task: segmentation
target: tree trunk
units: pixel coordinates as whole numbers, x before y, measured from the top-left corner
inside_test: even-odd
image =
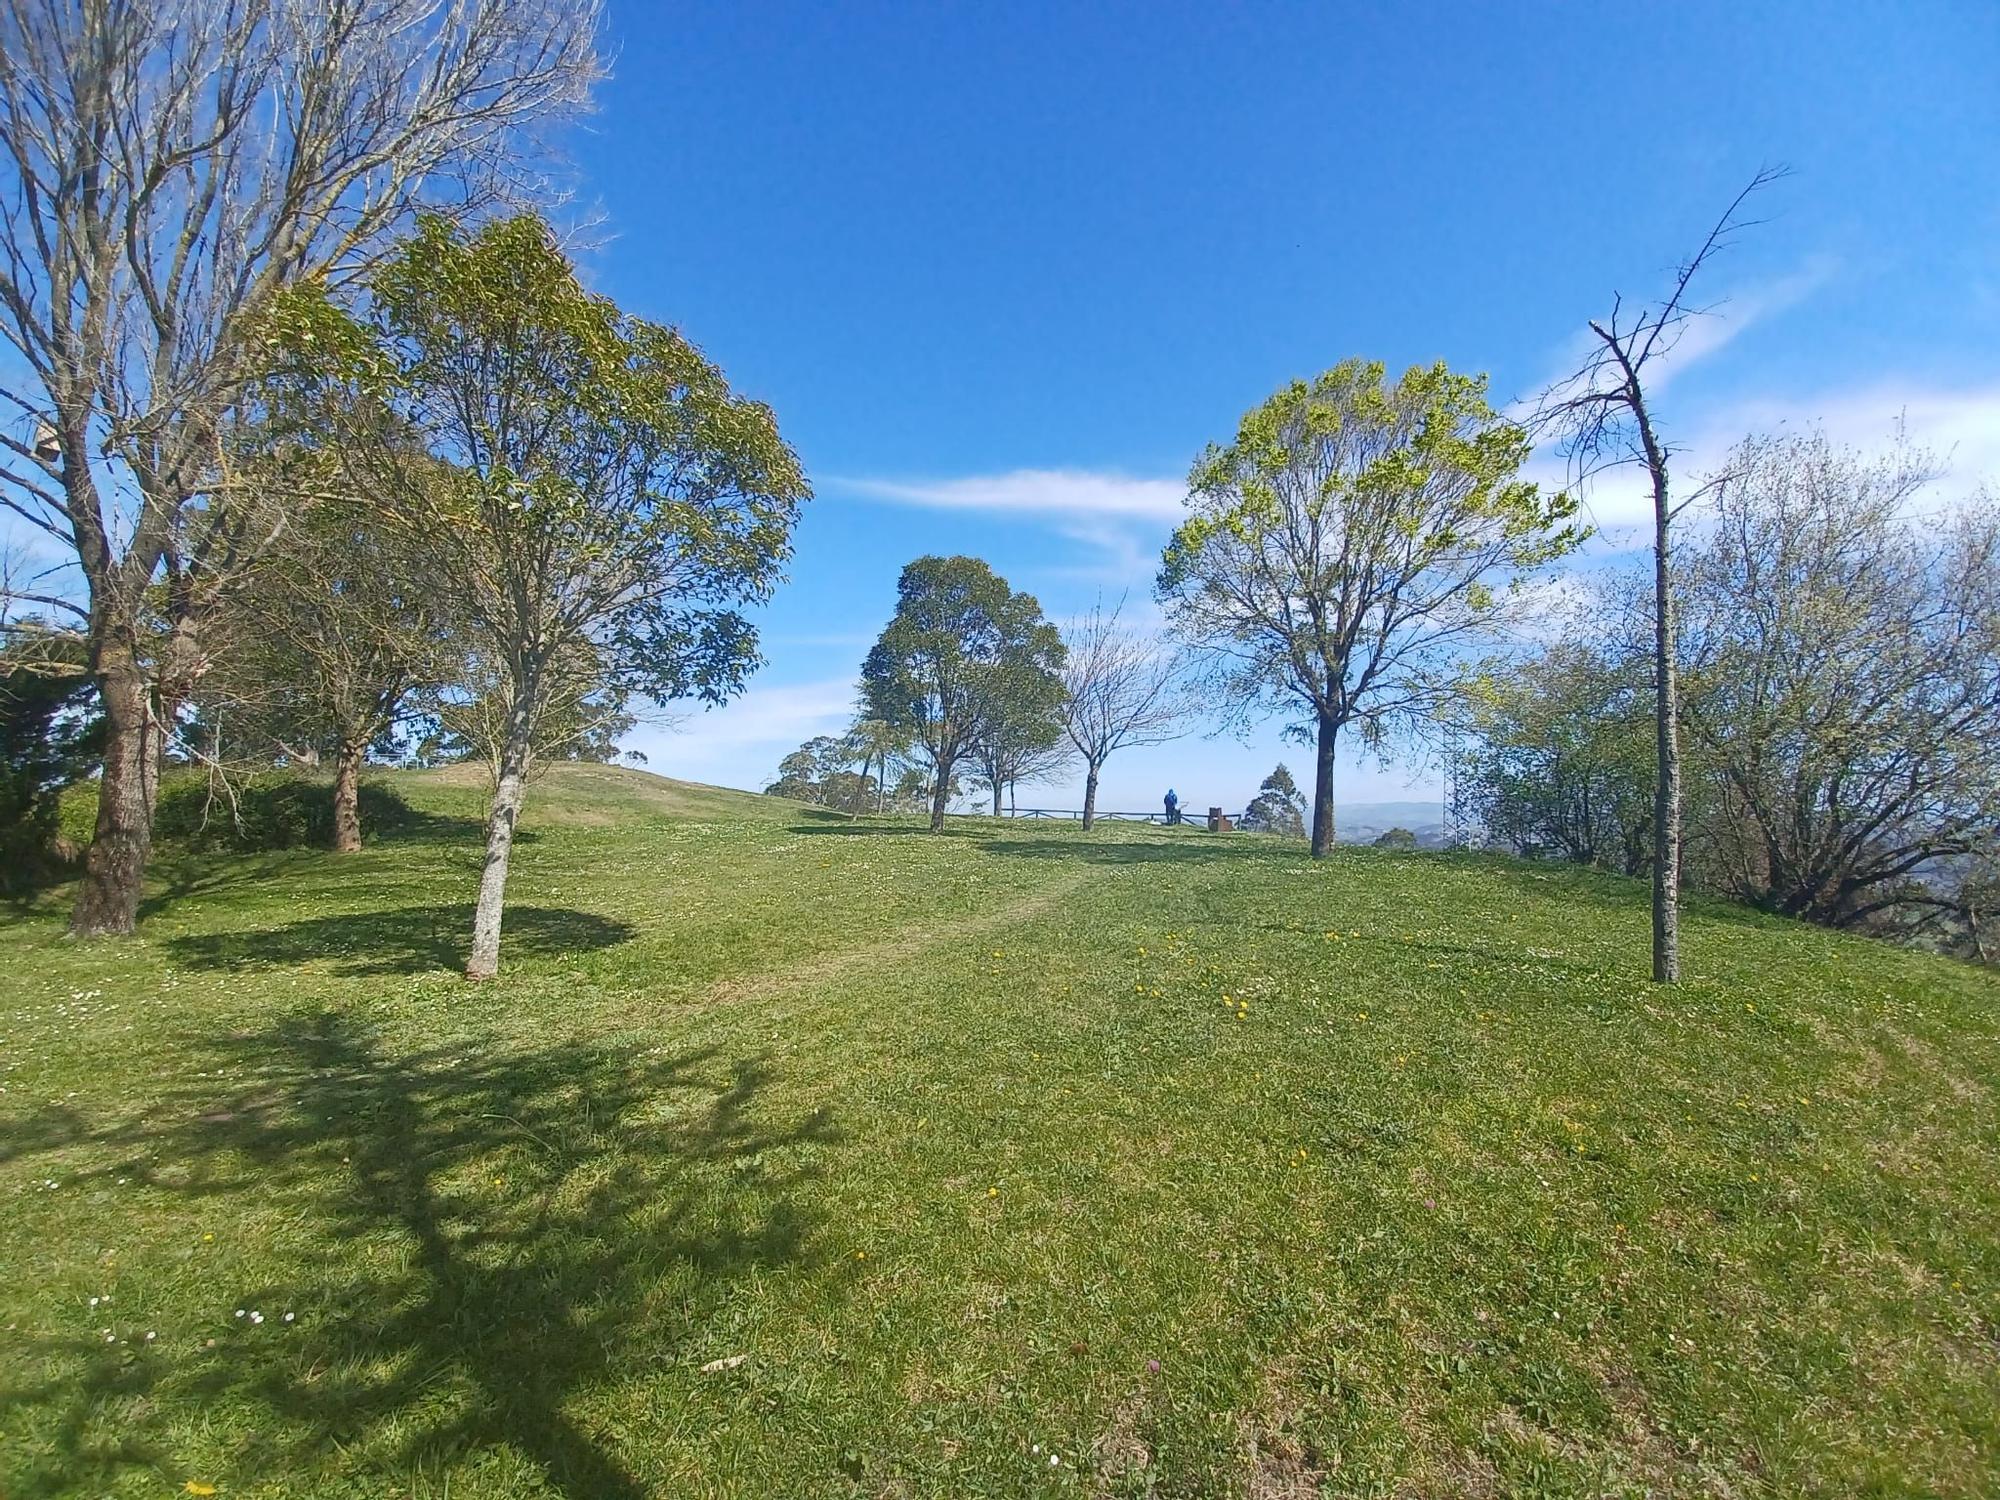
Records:
[[[934,832],[943,830],[950,778],[948,768],[940,767],[933,783],[931,810],[929,827]]]
[[[148,684],[133,649],[123,641],[102,643],[97,652],[96,677],[105,716],[105,744],[95,828],[69,929],[76,938],[131,934],[135,928],[152,834],[155,739],[151,721]]]
[[[503,750],[487,827],[485,854],[475,916],[471,954],[464,975],[469,980],[488,980],[498,973],[504,895],[515,828],[524,797],[526,767],[529,744],[529,721],[525,712],[517,710],[509,727],[509,738]]]
[[[1670,525],[1669,480],[1665,454],[1658,446],[1642,398],[1635,398],[1634,407],[1652,482],[1656,526],[1655,569],[1656,786],[1654,816],[1652,917],[1653,925],[1652,976],[1655,983],[1675,983],[1679,977],[1678,926],[1678,894],[1681,854],[1681,799],[1675,623],[1670,581]]]
[[[1338,725],[1330,714],[1321,711],[1317,721],[1315,784],[1312,813],[1311,854],[1313,858],[1325,858],[1335,844],[1334,799],[1334,767]]]
[[[345,739],[338,749],[333,786],[333,848],[336,853],[355,853],[362,849],[362,839],[358,808],[358,781],[365,752],[365,743]]]
[[[1095,807],[1099,778],[1099,767],[1094,761],[1088,764],[1084,801],[1082,813],[1082,828],[1088,832],[1093,826],[1095,818]]]

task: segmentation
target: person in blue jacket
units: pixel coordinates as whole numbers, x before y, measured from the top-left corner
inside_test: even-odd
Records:
[[[1170,787],[1165,795],[1164,802],[1167,825],[1176,825],[1180,822],[1179,809],[1179,800],[1175,791]]]

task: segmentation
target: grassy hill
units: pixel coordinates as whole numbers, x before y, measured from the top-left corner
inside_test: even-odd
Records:
[[[80,948],[61,937],[61,895],[0,923],[0,1492],[9,1495],[529,1496],[1334,1495],[1990,1495],[2000,1490],[2000,981],[1962,966],[1722,907],[1694,907],[1683,926],[1688,984],[1647,986],[1644,891],[1608,877],[1478,858],[1347,850],[1321,865],[1254,835],[955,821],[947,837],[598,768],[561,770],[532,792],[498,983],[457,980],[476,872],[480,787],[451,772],[396,779],[422,817],[366,853],[167,857],[138,942]]]
[[[531,823],[575,825],[621,824],[648,817],[713,821],[772,821],[800,816],[803,805],[784,799],[668,778],[642,770],[611,765],[572,763],[549,766],[530,786]],[[392,773],[381,780],[412,802],[432,808],[444,807],[475,820],[483,819],[489,787],[488,773],[482,764],[463,763],[429,771]]]

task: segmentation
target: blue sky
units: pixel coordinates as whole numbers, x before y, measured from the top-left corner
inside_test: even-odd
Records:
[[[2000,473],[2000,7],[1989,3],[1583,5],[660,6],[611,0],[614,74],[578,154],[583,202],[603,215],[590,276],[633,310],[680,324],[744,388],[771,403],[816,483],[787,588],[762,618],[769,664],[741,704],[631,739],[664,773],[755,786],[789,747],[842,721],[859,659],[888,614],[898,568],[924,551],[980,554],[1060,617],[1129,589],[1141,612],[1191,457],[1279,383],[1355,355],[1490,371],[1500,400],[1533,392],[1617,291],[1649,294],[1757,166],[1793,168],[1707,286],[1726,306],[1687,341],[1659,397],[1661,419],[1695,468],[1753,425],[1821,420],[1840,437],[1879,443],[1902,412],[1918,438],[1952,450],[1958,474]],[[1152,806],[1170,780],[1191,804],[1241,803],[1276,758],[1303,759],[1271,726],[1248,741],[1198,738],[1113,759],[1105,788],[1112,805]],[[1430,770],[1342,763],[1348,800],[1429,793]],[[1593,497],[1614,551],[1634,497],[1614,484]],[[1032,800],[1069,806],[1075,792],[1058,785]]]
[[[760,617],[768,663],[738,704],[629,737],[657,771],[730,785],[761,786],[786,749],[845,722],[860,658],[890,612],[898,569],[926,551],[982,555],[1059,619],[1129,591],[1134,616],[1151,618],[1150,580],[1192,457],[1277,386],[1355,355],[1489,371],[1498,403],[1531,394],[1562,369],[1615,292],[1650,295],[1759,165],[1792,167],[1705,286],[1721,307],[1688,337],[1654,389],[1657,416],[1693,474],[1752,427],[1819,422],[1840,439],[1880,445],[1898,419],[1954,462],[1945,490],[2000,476],[2000,4],[1992,0],[1679,0],[1673,5],[1534,4],[696,5],[606,0],[613,69],[594,118],[571,140],[586,276],[635,312],[682,326],[744,390],[770,402],[815,483],[786,588]],[[1246,740],[1201,737],[1113,758],[1103,792],[1111,807],[1152,807],[1170,782],[1190,805],[1242,804],[1275,759],[1305,760],[1270,724]],[[1437,777],[1419,762],[1367,766],[1343,756],[1340,795],[1350,801],[1430,794]],[[1588,497],[1606,536],[1581,567],[1617,566],[1638,497],[1626,479]],[[1075,805],[1074,786],[1034,790],[1042,805]]]

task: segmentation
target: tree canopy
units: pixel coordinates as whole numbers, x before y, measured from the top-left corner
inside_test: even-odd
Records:
[[[499,711],[495,798],[470,973],[483,978],[497,967],[500,902],[523,782],[550,707],[606,693],[721,703],[738,690],[758,661],[754,631],[739,609],[767,598],[779,580],[807,484],[768,407],[732,393],[721,372],[676,330],[631,316],[584,288],[545,223],[525,214],[467,233],[432,217],[375,278],[358,317],[311,293],[291,298],[280,326],[306,379],[323,381],[322,403],[358,492],[374,496],[454,602],[469,646],[493,671],[490,699]],[[413,441],[437,466],[418,470],[404,460]]]
[[[1312,380],[1291,382],[1245,416],[1232,443],[1207,448],[1190,473],[1187,516],[1165,549],[1156,589],[1176,631],[1204,654],[1219,701],[1246,717],[1282,712],[1317,753],[1311,845],[1322,856],[1333,842],[1333,767],[1337,738],[1351,726],[1375,747],[1424,718],[1448,693],[1456,654],[1506,615],[1509,598],[1494,585],[1519,579],[1573,550],[1583,540],[1572,498],[1546,495],[1518,476],[1531,448],[1523,429],[1491,411],[1484,377],[1456,374],[1442,364],[1412,367],[1391,383],[1380,363],[1351,359]]]
[[[899,579],[897,609],[863,664],[862,685],[867,713],[908,735],[925,760],[933,787],[932,829],[941,828],[954,774],[982,743],[1032,721],[1036,710],[1051,716],[1060,699],[1061,640],[1031,595],[1016,592],[986,563],[976,558],[928,556],[906,565]]]

